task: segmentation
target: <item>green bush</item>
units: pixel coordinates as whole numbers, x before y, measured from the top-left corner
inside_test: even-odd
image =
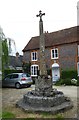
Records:
[[[63,79],[60,79],[54,84],[58,86],[60,85],[63,85],[64,84],[64,80]]]
[[[51,69],[47,69],[47,74],[50,75],[51,75]]]
[[[74,85],[79,86],[79,80],[73,81],[71,80],[73,79],[68,78],[66,79],[61,79],[54,84],[58,86],[61,85]]]
[[[30,62],[28,63],[23,62],[22,67],[24,72],[28,73],[29,74],[30,74],[30,70],[31,64]]]
[[[64,84],[67,85],[71,85],[71,79],[70,78],[66,78],[65,80],[64,78]]]
[[[77,80],[77,86],[79,86],[79,80]]]
[[[3,78],[7,75],[13,73],[21,73],[23,71],[21,70],[15,70],[5,69],[4,71]]]
[[[77,79],[77,71],[75,70],[62,70],[61,75],[62,80],[63,79],[67,79],[68,78],[73,79],[73,78]]]
[[[65,79],[59,79],[59,81],[57,81],[55,85],[71,85],[71,79],[69,78]]]
[[[56,120],[64,120],[64,116],[63,118],[62,114],[57,114],[56,116]]]

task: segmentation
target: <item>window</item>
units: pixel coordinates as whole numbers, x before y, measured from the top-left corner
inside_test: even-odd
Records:
[[[58,49],[56,48],[54,49],[52,49],[51,52],[51,58],[53,59],[57,59],[58,57]]]
[[[23,72],[22,77],[30,77],[30,74],[26,73],[24,73]]]
[[[5,80],[12,79],[12,75],[7,75],[5,78]]]
[[[37,76],[38,74],[38,65],[31,65],[31,76]]]
[[[37,52],[32,52],[31,55],[31,60],[33,61],[37,61]]]
[[[79,44],[78,46],[78,57],[79,55]]]
[[[12,74],[12,78],[18,78],[18,74],[14,74],[13,76]]]

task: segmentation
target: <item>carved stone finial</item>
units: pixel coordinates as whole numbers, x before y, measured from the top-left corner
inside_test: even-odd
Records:
[[[43,11],[40,10],[39,13],[40,14],[35,16],[38,17],[40,17],[40,21],[42,22],[42,16],[46,14],[41,12]]]

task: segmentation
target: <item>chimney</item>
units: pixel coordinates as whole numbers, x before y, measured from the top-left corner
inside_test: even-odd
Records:
[[[19,53],[17,51],[16,53],[16,57],[19,57]]]
[[[47,31],[44,32],[45,34],[49,32]]]

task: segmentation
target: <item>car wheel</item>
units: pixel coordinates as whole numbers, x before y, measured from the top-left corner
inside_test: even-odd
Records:
[[[20,83],[16,83],[15,86],[17,89],[21,88],[21,87]]]

